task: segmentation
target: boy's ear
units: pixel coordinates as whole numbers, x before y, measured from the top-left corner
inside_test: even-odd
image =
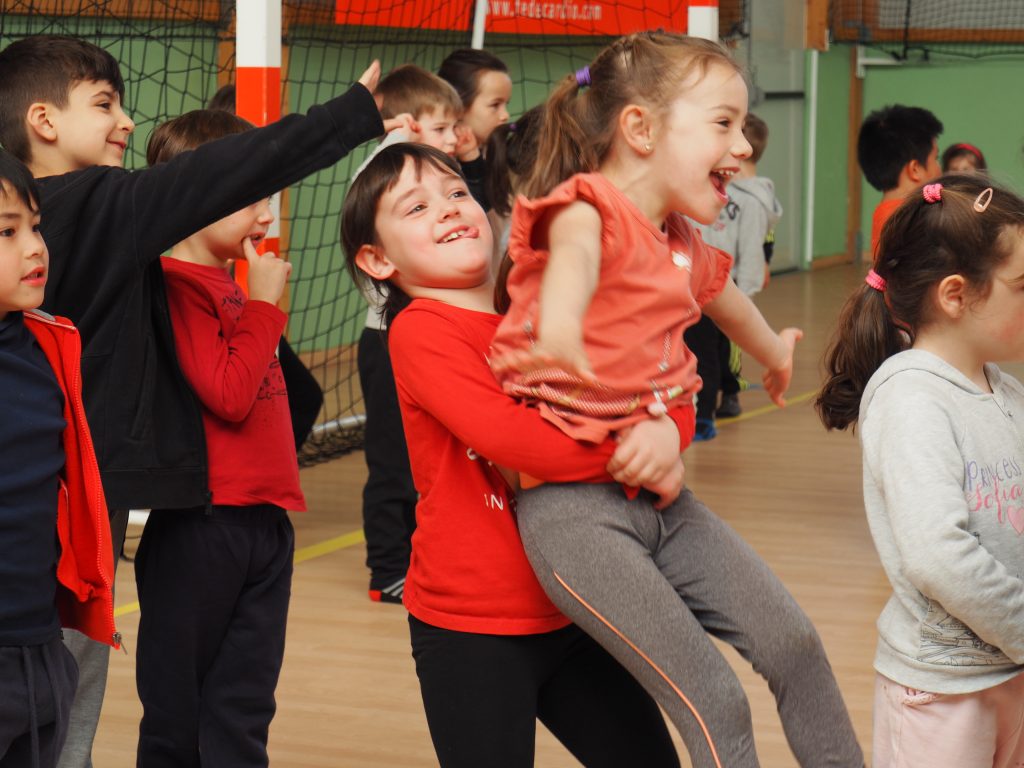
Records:
[[[377,280],[384,281],[391,277],[396,271],[394,264],[389,261],[381,249],[374,245],[364,244],[356,254],[354,260],[358,268],[369,276]]]
[[[43,102],[33,102],[27,110],[26,120],[29,132],[45,142],[52,143],[57,139],[57,131],[52,116],[53,105]]]
[[[938,285],[936,298],[940,309],[944,314],[953,319],[959,318],[967,308],[969,299],[967,282],[963,276],[958,274],[946,276]]]
[[[636,104],[628,104],[619,113],[619,126],[629,146],[642,155],[648,155],[652,151],[655,132],[651,113],[647,108]]]

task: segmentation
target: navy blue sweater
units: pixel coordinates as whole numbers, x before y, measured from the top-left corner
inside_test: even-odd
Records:
[[[56,603],[58,546],[56,526],[59,473],[65,461],[61,440],[65,422],[63,416],[64,397],[46,357],[25,325],[20,312],[11,312],[0,323],[0,441],[0,646],[33,645],[49,641],[60,633]]]

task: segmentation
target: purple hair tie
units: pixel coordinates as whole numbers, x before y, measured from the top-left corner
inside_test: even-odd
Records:
[[[941,198],[941,191],[944,186],[940,183],[931,183],[933,184],[928,184],[923,187],[923,198],[928,204],[940,202]]]
[[[575,72],[575,77],[577,84],[580,88],[591,85],[591,74],[588,64]]]

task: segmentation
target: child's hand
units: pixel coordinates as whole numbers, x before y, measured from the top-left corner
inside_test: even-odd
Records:
[[[679,433],[675,422],[671,418],[663,417],[646,419],[619,433],[617,448],[607,466],[607,471],[617,481],[631,486],[647,488],[660,496],[656,508],[661,509],[673,502],[683,488],[684,471],[679,452]]]
[[[479,146],[474,133],[467,125],[460,123],[455,126],[455,130],[457,141],[455,152],[456,158],[461,162],[468,162],[478,159],[481,153]]]
[[[277,303],[283,294],[291,268],[291,264],[278,258],[274,253],[259,254],[248,237],[243,240],[243,250],[249,266],[248,277],[249,299],[263,301],[273,304]]]
[[[567,333],[552,333],[537,341],[530,348],[512,352],[492,361],[491,365],[494,372],[499,374],[515,371],[522,373],[551,368],[557,368],[577,377],[587,384],[592,385],[598,384],[583,347],[579,334]]]
[[[785,328],[778,334],[784,346],[786,353],[782,361],[776,366],[765,371],[762,379],[764,387],[771,400],[780,407],[786,406],[784,396],[789,387],[792,375],[793,365],[793,355],[796,343],[803,337],[803,331],[797,328]]]
[[[407,141],[418,143],[421,141],[420,136],[422,129],[420,125],[410,113],[402,113],[392,118],[387,119],[383,121],[386,134],[396,130],[402,131]]]
[[[360,77],[357,81],[361,84],[372,94],[379,110],[382,105],[382,98],[376,95],[375,93],[381,74],[381,66],[379,60],[374,60],[367,69]]]

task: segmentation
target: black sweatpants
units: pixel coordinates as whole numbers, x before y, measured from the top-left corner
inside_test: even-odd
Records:
[[[67,734],[68,719],[78,680],[78,670],[74,659],[58,637],[49,642],[32,646],[0,646],[0,768],[52,768],[56,765]]]
[[[707,315],[702,315],[697,323],[687,328],[684,333],[684,342],[697,358],[697,372],[703,382],[702,387],[697,396],[696,418],[714,421],[718,406],[718,396],[720,392],[727,394],[736,394],[741,389],[737,377],[730,367],[731,344],[728,338]]]
[[[574,625],[549,633],[519,636],[488,635],[453,631],[436,627],[409,616],[412,647],[430,732],[441,768],[529,768],[533,767],[537,718],[587,768],[642,766],[649,768],[678,768],[679,761],[661,712],[647,693],[606,651]]]
[[[277,709],[274,694],[283,660],[294,551],[294,532],[286,511],[271,505],[243,507],[213,507],[209,514],[202,508],[154,511],[147,522],[136,557],[135,570],[141,614],[137,644],[137,687],[143,709],[136,765],[146,768],[244,768],[269,765],[266,748],[269,725]]]
[[[391,587],[405,578],[411,550],[410,541],[415,525],[416,490],[413,483],[391,362],[382,332],[368,328],[362,332],[357,351],[358,371],[366,408],[365,449],[368,477],[363,492],[363,520],[367,551],[367,565],[371,573],[370,588],[380,590]]]

